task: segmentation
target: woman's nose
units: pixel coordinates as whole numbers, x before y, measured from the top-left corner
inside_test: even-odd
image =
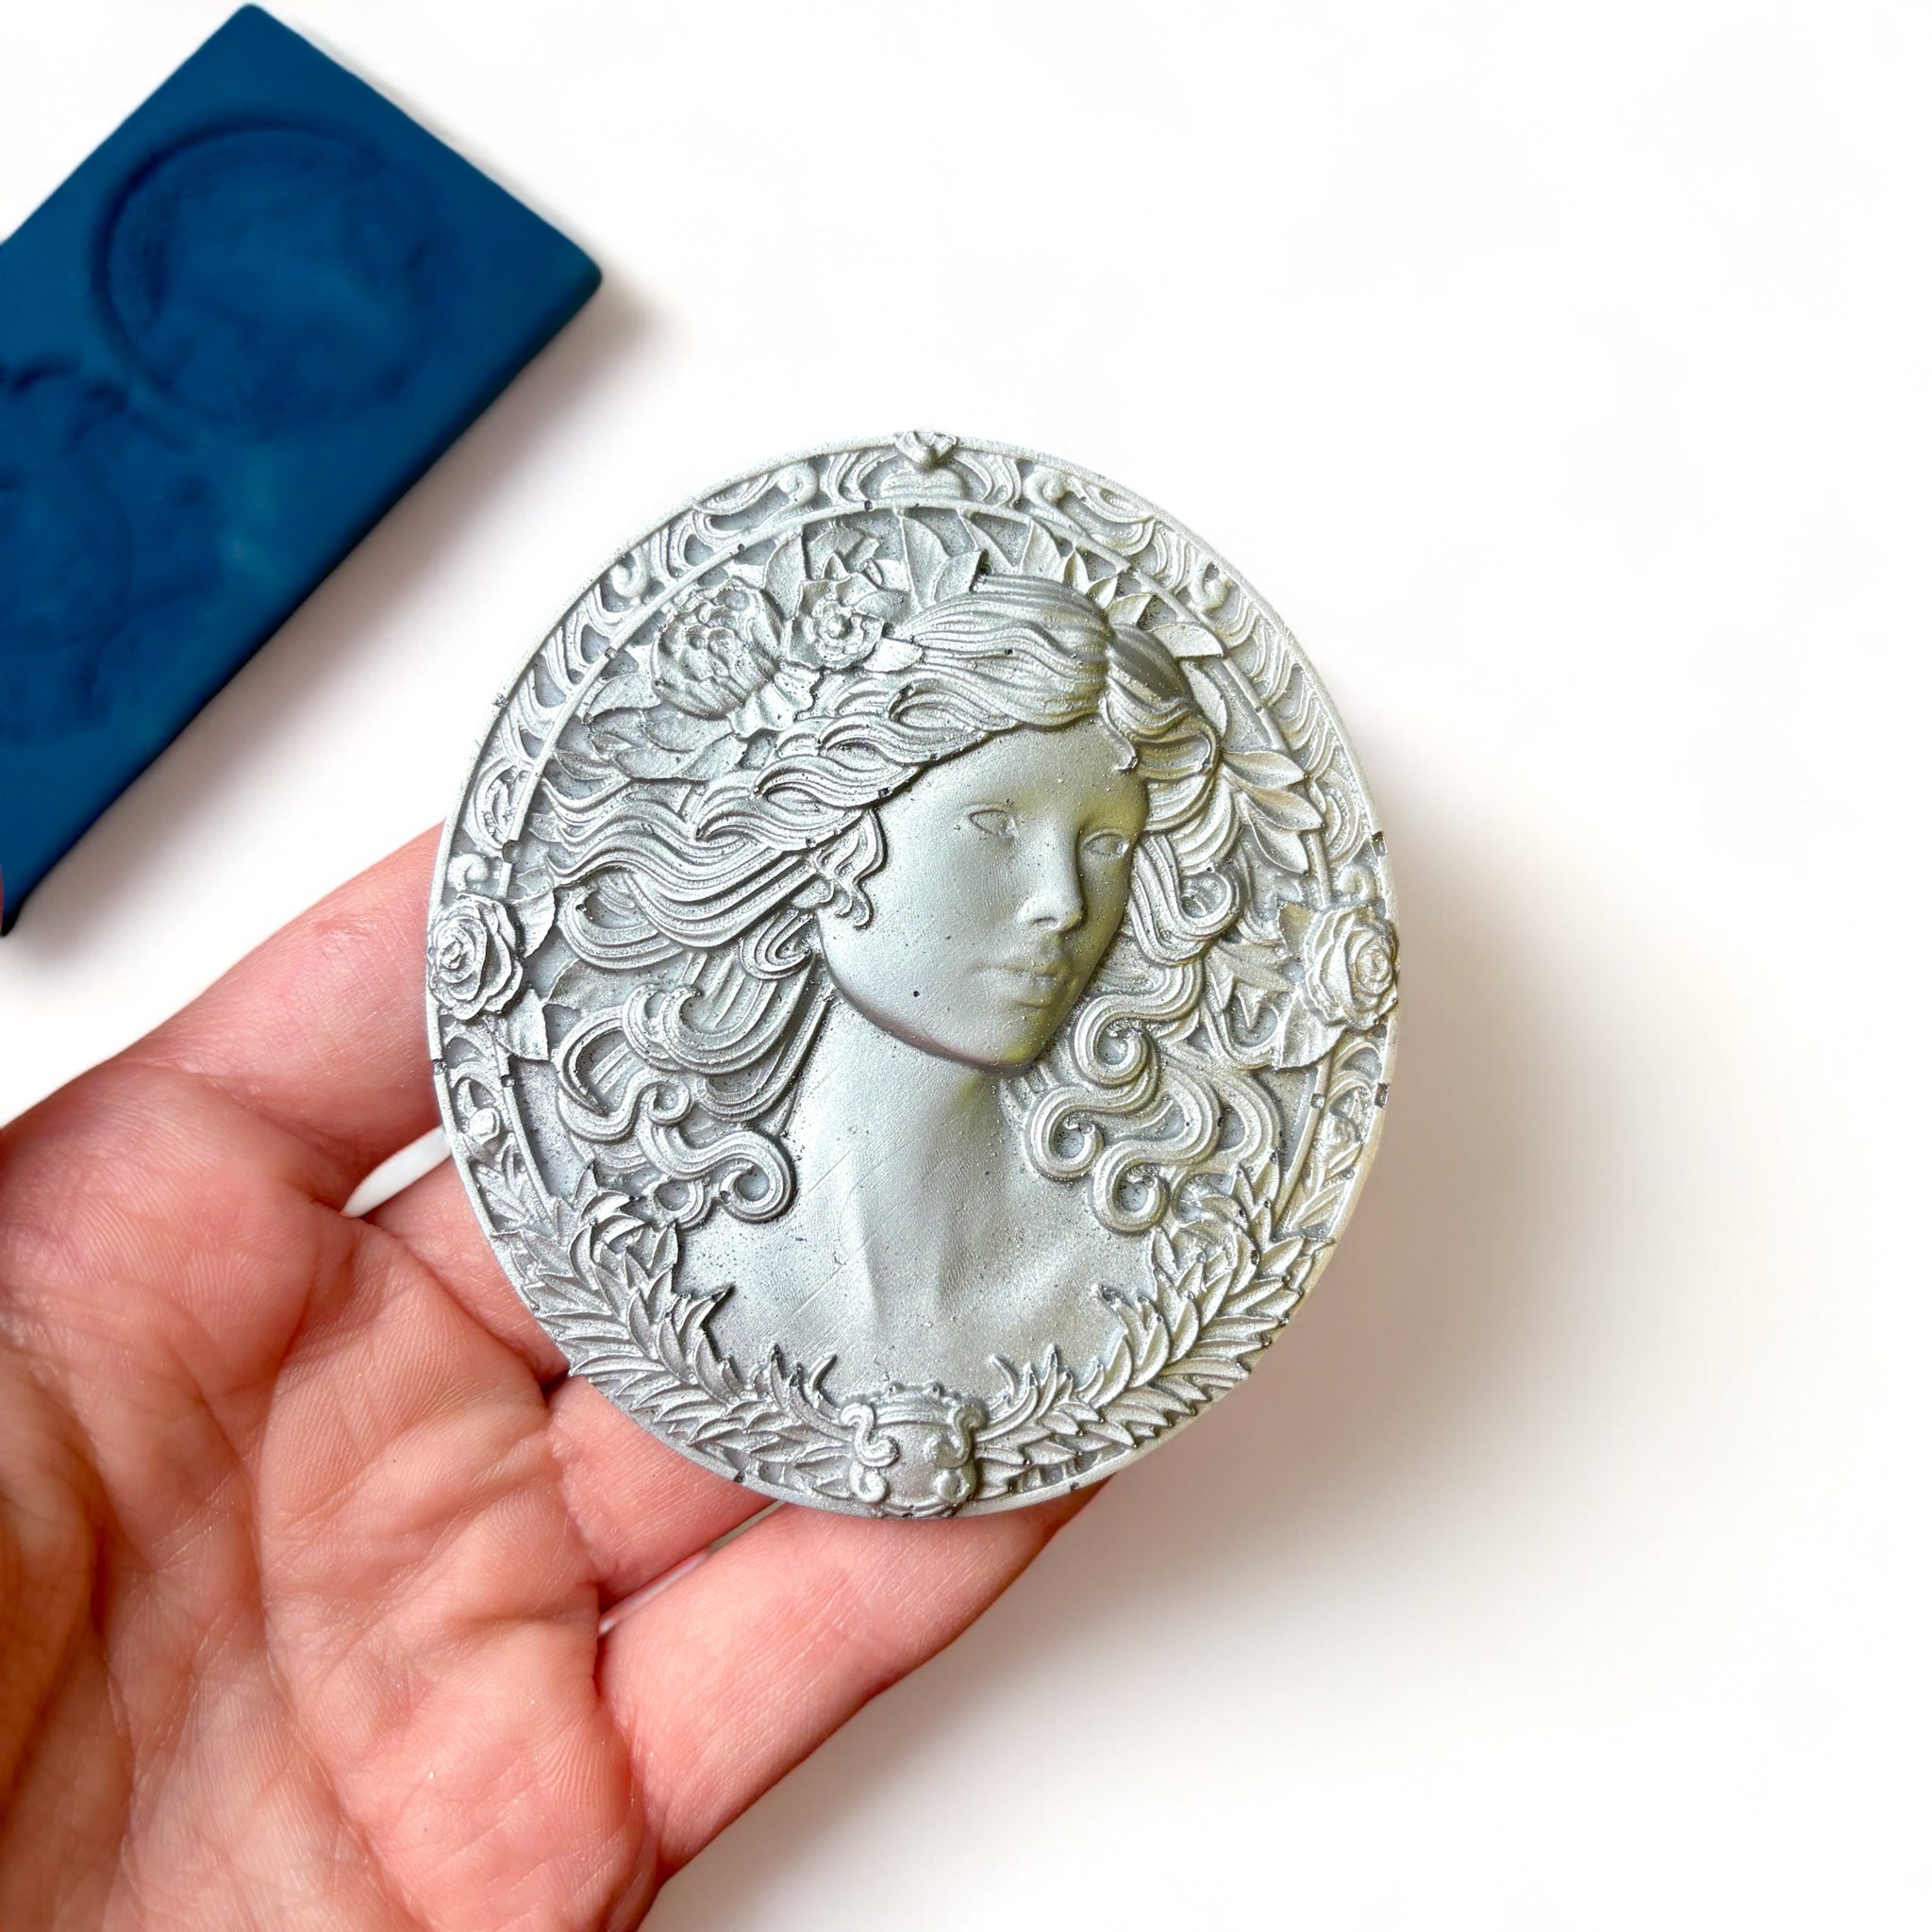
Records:
[[[1029,857],[1031,871],[1027,893],[1018,913],[1021,924],[1042,926],[1061,935],[1072,930],[1083,921],[1085,907],[1076,854],[1072,841],[1050,836],[1038,840]]]

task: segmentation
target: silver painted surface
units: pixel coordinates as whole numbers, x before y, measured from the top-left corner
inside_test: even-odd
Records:
[[[687,504],[615,560],[565,614],[501,701],[443,842],[429,948],[430,1032],[452,1154],[505,1270],[577,1372],[684,1454],[770,1495],[851,1512],[923,1516],[1015,1506],[1109,1474],[1242,1379],[1322,1267],[1361,1186],[1386,1102],[1395,1000],[1393,910],[1380,831],[1333,708],[1286,627],[1225,562],[1141,499],[1089,473],[1024,450],[922,433],[791,457]]]

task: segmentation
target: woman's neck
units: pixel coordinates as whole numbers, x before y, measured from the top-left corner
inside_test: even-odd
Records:
[[[838,1208],[849,1225],[854,1212],[863,1214],[868,1240],[892,1232],[908,1215],[948,1219],[954,1207],[1004,1184],[1010,1158],[1010,1136],[1002,1117],[997,1079],[986,1071],[913,1047],[879,1028],[842,1001],[835,1005],[800,1084],[787,1136],[799,1151],[801,1191],[814,1192],[824,1207]]]
[[[801,1082],[785,1135],[796,1160],[798,1195],[776,1233],[730,1225],[710,1231],[709,1274],[770,1295],[778,1312],[766,1321],[748,1297],[737,1344],[759,1354],[776,1341],[798,1362],[837,1356],[843,1386],[869,1387],[894,1380],[977,1389],[988,1379],[993,1349],[1034,1360],[1051,1341],[1084,1360],[1113,1341],[1119,1322],[1085,1291],[1097,1281],[1131,1281],[1137,1260],[1093,1224],[1074,1190],[1059,1196],[1030,1169],[1003,1105],[1000,1077],[905,1044],[841,1002],[834,1006]]]

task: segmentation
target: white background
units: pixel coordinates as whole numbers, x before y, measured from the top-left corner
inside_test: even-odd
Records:
[[[1199,528],[1280,607],[1326,675],[1378,792],[1405,913],[1406,1029],[1383,1154],[1339,1262],[1249,1389],[1111,1488],[993,1615],[920,1678],[884,1698],[672,1886],[653,1924],[738,1932],[1047,1926],[1884,1928],[1925,1924],[1926,1293],[1923,1221],[1924,733],[1927,639],[1932,19],[1914,4],[1641,4],[832,5],[288,0],[282,13],[566,226],[607,266],[606,290],[45,884],[0,951],[0,1117],[152,1023],[291,911],[446,808],[495,690],[590,574],[675,498],[794,445],[921,424],[1029,443],[1108,472]],[[10,0],[0,16],[0,232],[26,212],[225,12],[200,0]]]

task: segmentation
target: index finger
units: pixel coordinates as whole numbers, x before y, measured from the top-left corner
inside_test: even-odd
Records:
[[[437,1117],[424,1019],[425,936],[437,832],[424,833],[308,909],[265,941],[182,1011],[127,1051],[126,1058],[184,1073],[215,1088],[293,1143],[304,1186],[337,1207],[380,1161],[430,1128]]]

